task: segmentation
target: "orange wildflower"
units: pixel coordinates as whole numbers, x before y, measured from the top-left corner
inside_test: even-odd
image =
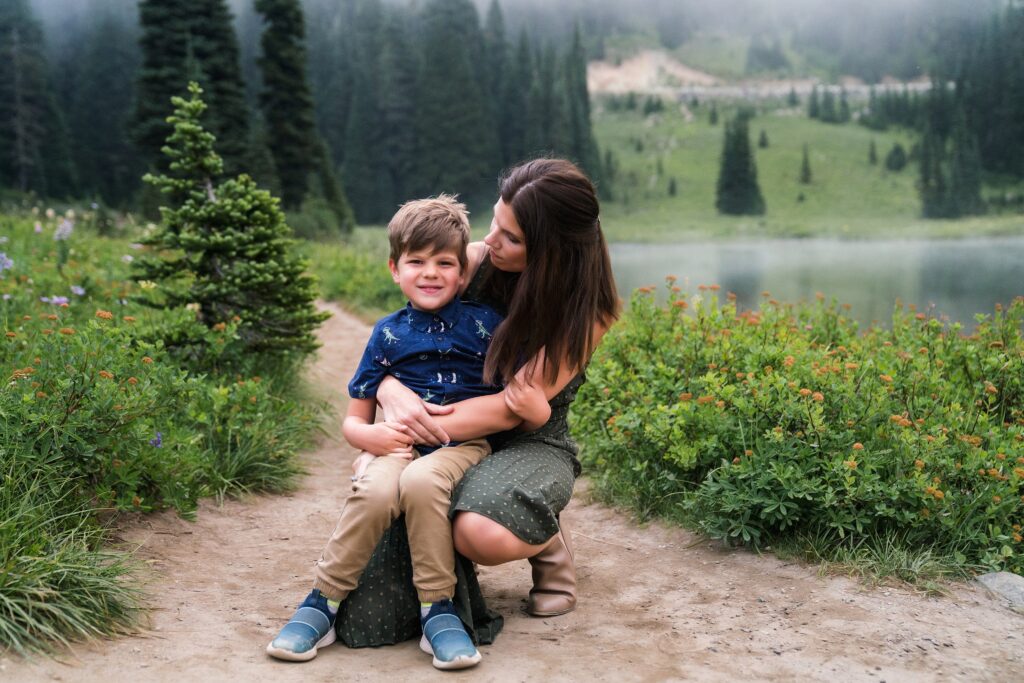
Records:
[[[753,451],[748,449],[744,451],[744,455],[748,456],[748,457],[753,455]]]
[[[132,323],[136,321],[136,318],[132,316],[123,316],[123,321],[127,322]]]
[[[811,395],[811,390],[807,388],[802,388],[798,391],[800,395],[805,397]]]
[[[10,338],[14,338],[18,336],[17,335],[15,332],[9,331],[7,332],[6,333],[6,337]]]
[[[65,327],[66,328],[60,328],[59,332],[62,334],[67,335],[71,335],[75,334],[75,330],[73,328],[69,328]]]
[[[53,333],[53,329],[45,328],[40,331],[45,335],[49,335]]]
[[[704,395],[706,396],[701,396],[697,398],[697,403],[701,405],[713,402],[716,400],[714,396],[708,395]]]
[[[693,395],[689,392],[684,392],[679,395],[679,402],[686,402],[692,399]]]
[[[822,393],[820,392],[814,392],[812,395],[812,399],[818,402],[820,402],[824,401],[824,397]]]
[[[850,469],[853,470],[857,468],[858,464],[856,460],[848,460],[843,462],[843,464]]]
[[[145,356],[141,359],[144,364],[151,364],[154,362],[152,358],[147,356]]]
[[[36,394],[36,398],[42,399],[47,397],[48,395],[44,392],[39,390]]]
[[[137,377],[136,379],[133,375],[132,377],[130,377],[126,380],[128,384],[132,385],[136,385],[138,382]]]
[[[1007,456],[1003,453],[997,453],[995,457],[999,460],[1005,460]]]
[[[111,379],[113,378],[113,374],[108,371],[104,370],[99,371],[99,376],[105,379]]]
[[[1023,539],[1024,541],[1024,537],[1022,537],[1020,533],[1014,533],[1013,536],[1014,541],[1020,543]]]
[[[54,320],[58,319],[58,316],[55,314],[50,314],[46,316],[46,319],[51,320],[51,321]]]
[[[879,375],[879,379],[886,383],[891,383],[893,382],[893,378],[889,375],[885,374]]]
[[[786,367],[791,367],[795,364],[795,360],[793,356],[786,356],[782,364]]]
[[[109,311],[101,310],[97,310],[95,315],[98,318],[106,320],[109,320],[113,318],[113,314]]]
[[[920,460],[921,459],[916,459],[914,463],[915,468],[919,470],[923,469],[924,465],[925,465],[924,461]]]
[[[732,461],[733,465],[738,464],[741,462],[741,459],[738,457],[734,457]]]
[[[673,305],[678,308],[685,309],[688,307],[688,302],[683,299],[679,299],[675,301],[674,300]]]
[[[853,450],[863,450],[864,448],[863,444],[859,442],[857,442],[852,445]]]
[[[925,320],[927,316],[923,313],[917,313],[914,317],[918,320]]]
[[[220,331],[224,331],[226,328],[226,324],[222,322],[216,324],[211,328],[214,330],[220,332]]]
[[[998,495],[994,495],[993,497],[992,495],[992,501],[997,504],[1001,502],[1002,498]]]

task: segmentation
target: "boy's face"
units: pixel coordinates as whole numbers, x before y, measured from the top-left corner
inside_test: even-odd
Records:
[[[434,312],[441,309],[456,297],[463,283],[463,278],[457,251],[449,249],[431,253],[427,250],[403,253],[397,263],[389,258],[389,266],[393,279],[415,309],[427,312]]]

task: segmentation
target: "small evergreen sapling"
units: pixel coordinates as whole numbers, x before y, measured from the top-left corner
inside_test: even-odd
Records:
[[[206,106],[200,97],[202,91],[196,83],[189,84],[190,99],[172,97],[175,112],[168,120],[174,128],[163,151],[171,159],[168,176],[147,174],[143,180],[163,190],[169,206],[161,206],[162,225],[147,242],[159,251],[156,257],[137,260],[136,280],[158,283],[144,302],[158,308],[195,311],[181,318],[187,321],[162,332],[166,345],[192,361],[202,361],[209,351],[206,346],[210,331],[217,332],[237,323],[238,356],[252,352],[279,355],[311,353],[318,345],[312,333],[328,315],[316,311],[313,304],[316,295],[314,280],[305,273],[307,262],[295,255],[292,235],[277,200],[245,174],[217,183],[223,168],[222,160],[213,150],[214,136],[202,128],[200,117]]]

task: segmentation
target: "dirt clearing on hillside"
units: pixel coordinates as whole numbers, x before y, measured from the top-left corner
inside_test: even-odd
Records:
[[[355,453],[334,436],[303,458],[309,473],[293,494],[202,505],[193,524],[167,512],[137,519],[121,535],[153,569],[148,591],[153,609],[148,630],[135,635],[78,646],[55,659],[0,657],[0,680],[92,682],[145,681],[391,681],[395,680],[564,681],[798,681],[1024,681],[1024,619],[976,586],[955,586],[947,596],[929,597],[904,588],[868,588],[850,579],[819,576],[815,567],[721,547],[681,529],[654,524],[638,526],[625,514],[588,501],[583,480],[566,515],[578,556],[580,607],[568,616],[534,619],[523,612],[531,574],[526,561],[482,570],[480,583],[492,606],[506,617],[505,629],[476,668],[460,673],[438,673],[414,641],[378,649],[349,650],[340,644],[324,649],[312,663],[291,664],[268,659],[263,650],[311,586],[313,565],[348,492],[348,465]],[[310,372],[315,384],[340,396],[360,355],[370,327],[329,303],[333,316],[319,331],[324,346]]]

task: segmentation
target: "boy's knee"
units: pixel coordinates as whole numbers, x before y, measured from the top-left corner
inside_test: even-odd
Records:
[[[416,460],[404,470],[399,481],[399,496],[401,508],[405,511],[407,503],[415,504],[416,501],[433,501],[438,499],[439,494],[447,498],[451,493],[452,483],[445,473],[432,466],[429,460],[430,455]]]
[[[367,475],[355,483],[352,494],[349,499],[349,504],[355,503],[371,511],[378,511],[382,514],[387,513],[393,517],[397,517],[399,510],[398,492],[394,482],[375,478]]]

